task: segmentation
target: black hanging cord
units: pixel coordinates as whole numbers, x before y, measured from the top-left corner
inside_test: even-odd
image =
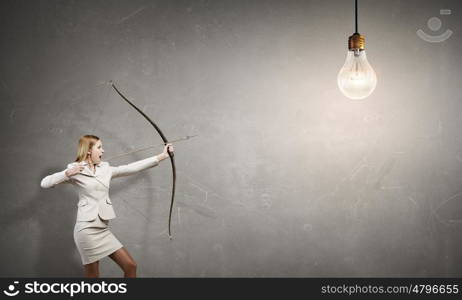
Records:
[[[358,33],[358,0],[355,0],[355,33]]]

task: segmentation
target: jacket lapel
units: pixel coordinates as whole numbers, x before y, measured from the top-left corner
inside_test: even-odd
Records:
[[[86,165],[85,163],[84,168],[80,173],[81,174],[86,176],[95,178],[95,179],[105,187],[108,189],[110,188],[105,184],[99,179],[98,179],[96,175],[97,175],[101,172],[98,170],[100,166],[96,166],[95,173],[92,172],[87,163]]]
[[[84,167],[84,169],[79,173],[86,176],[94,177],[94,174],[93,173],[89,168],[87,164],[85,164]]]

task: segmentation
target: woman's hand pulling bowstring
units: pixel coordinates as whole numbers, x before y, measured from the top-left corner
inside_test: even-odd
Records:
[[[68,177],[70,177],[81,172],[84,168],[84,163],[82,162],[77,165],[73,167],[66,170],[65,175]]]

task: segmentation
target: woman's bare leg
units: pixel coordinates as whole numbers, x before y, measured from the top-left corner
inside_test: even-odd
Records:
[[[85,277],[90,278],[98,278],[99,276],[99,261],[97,261],[92,263],[84,265],[85,271]]]
[[[124,272],[124,277],[136,277],[136,273],[137,265],[133,258],[130,255],[127,250],[123,247],[108,256],[114,261],[121,267]]]

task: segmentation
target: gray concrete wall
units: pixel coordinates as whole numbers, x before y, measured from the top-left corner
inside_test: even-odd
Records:
[[[378,75],[378,87],[368,99],[356,103],[341,95],[335,80],[346,56],[346,39],[353,31],[353,0],[262,1],[7,1],[0,3],[0,129],[1,139],[0,224],[0,276],[81,276],[83,269],[72,236],[78,198],[71,185],[44,190],[38,184],[45,175],[62,170],[74,159],[78,137],[89,132],[101,136],[107,156],[162,142],[149,124],[101,81],[115,80],[121,89],[158,123],[169,139],[197,133],[197,138],[176,145],[177,193],[172,225],[175,240],[170,242],[166,234],[171,183],[170,162],[164,161],[157,168],[112,182],[111,195],[118,217],[111,222],[112,230],[138,263],[138,276],[150,277],[251,276],[462,276],[462,133],[462,82],[462,4],[458,0],[431,1],[413,0],[360,0],[359,31],[366,35],[368,58]],[[452,29],[453,35],[441,43],[429,43],[416,36],[419,28],[435,36]],[[162,147],[110,161],[112,165],[124,164],[159,153]],[[101,261],[101,276],[120,277],[121,271],[108,257]],[[426,25],[430,17],[440,17],[443,27],[433,33]],[[440,9],[452,9],[452,15],[440,15]]]

